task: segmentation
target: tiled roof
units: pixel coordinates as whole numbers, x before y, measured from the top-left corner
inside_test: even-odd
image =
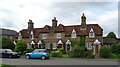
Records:
[[[102,35],[102,31],[103,29],[97,24],[87,24],[87,26],[86,30],[80,30],[81,26],[81,25],[68,26],[65,26],[65,34],[67,35],[71,35],[72,30],[75,29],[75,30],[78,36],[79,35],[89,35],[89,32],[92,27],[95,33],[95,35]]]
[[[13,30],[6,29],[0,28],[0,29],[2,32],[0,34],[8,36],[13,36],[17,34],[17,32]]]
[[[56,33],[57,32],[64,32],[66,36],[70,36],[72,32],[72,31],[74,28],[78,36],[79,35],[89,35],[89,32],[92,27],[95,33],[95,35],[102,35],[103,31],[102,33],[103,29],[97,24],[87,24],[87,26],[86,30],[80,30],[81,26],[82,25],[77,25],[65,26],[61,24],[59,24],[56,28],[54,32]],[[52,27],[47,25],[46,25],[42,28],[35,28],[33,29],[34,37],[39,37],[37,36],[41,33],[49,33]],[[31,32],[27,29],[24,29],[20,31],[22,35],[22,37],[26,37],[24,38],[29,37],[30,33]]]
[[[112,44],[118,43],[118,40],[114,38],[103,38],[103,43],[107,43]]]
[[[64,32],[65,30],[64,29],[64,25],[60,24],[56,27],[55,32]]]

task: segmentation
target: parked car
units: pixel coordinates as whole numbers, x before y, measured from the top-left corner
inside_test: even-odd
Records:
[[[14,52],[10,49],[0,49],[0,57],[5,58],[19,58],[20,56],[21,55],[16,52]]]
[[[26,53],[25,56],[26,59],[35,58],[41,58],[42,60],[49,59],[50,55],[47,51],[46,49],[35,49],[30,53]]]

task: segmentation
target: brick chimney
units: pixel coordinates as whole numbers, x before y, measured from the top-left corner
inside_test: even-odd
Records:
[[[33,24],[32,20],[29,19],[28,26],[28,30],[32,30],[34,27],[34,22]]]
[[[57,24],[58,20],[57,22],[56,18],[55,16],[52,20],[52,27],[54,30],[57,26]]]

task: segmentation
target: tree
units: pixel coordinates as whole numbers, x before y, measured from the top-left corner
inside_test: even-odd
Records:
[[[15,50],[17,52],[22,52],[22,53],[26,50],[27,46],[23,40],[19,40],[16,45]]]
[[[100,48],[100,56],[103,58],[109,58],[111,55],[111,49],[108,47],[103,46],[103,47]]]
[[[109,32],[109,35],[108,33],[107,38],[116,38],[116,34],[115,36],[114,32]]]
[[[0,39],[2,39],[2,49],[12,49],[12,51],[15,47],[14,43],[9,39],[4,37],[1,37]]]

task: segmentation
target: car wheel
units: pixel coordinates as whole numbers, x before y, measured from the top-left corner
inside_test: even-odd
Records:
[[[41,59],[44,60],[46,59],[46,56],[41,56]]]
[[[30,59],[30,56],[28,55],[25,56],[26,59]]]
[[[9,58],[12,58],[12,55],[9,55]]]

